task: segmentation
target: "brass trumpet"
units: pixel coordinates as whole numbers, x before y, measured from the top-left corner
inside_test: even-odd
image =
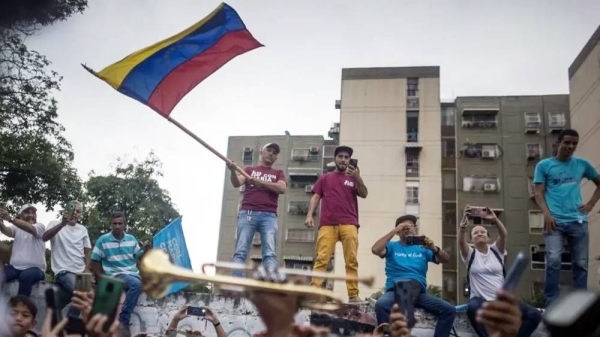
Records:
[[[335,311],[341,306],[342,300],[329,290],[289,282],[277,283],[248,278],[218,275],[197,274],[190,270],[172,264],[168,254],[160,249],[152,249],[145,254],[141,260],[140,269],[143,290],[151,297],[156,298],[164,297],[172,283],[179,282],[196,282],[211,283],[216,287],[226,291],[244,296],[250,299],[255,295],[262,293],[268,293],[297,296],[301,307],[314,310],[325,311]],[[335,276],[325,273],[312,273],[296,270],[285,270],[289,275],[304,276],[313,276],[321,278],[340,280],[350,280],[347,278]],[[232,269],[254,270],[251,266],[236,264],[221,263],[205,264],[202,268],[210,266]],[[370,285],[374,282],[374,277],[360,279],[349,279]]]

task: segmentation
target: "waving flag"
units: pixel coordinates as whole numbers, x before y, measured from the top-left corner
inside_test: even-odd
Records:
[[[153,237],[153,247],[159,249],[163,249],[169,254],[175,265],[192,270],[191,262],[182,228],[182,218],[180,217],[174,220]],[[171,286],[167,295],[177,292],[188,286],[188,283],[179,282],[171,285]]]
[[[187,93],[218,69],[237,56],[263,46],[251,34],[235,10],[223,2],[207,17],[180,33],[134,53],[98,72],[84,65],[82,66],[94,75],[106,82],[119,92],[148,106],[167,119],[173,109]]]

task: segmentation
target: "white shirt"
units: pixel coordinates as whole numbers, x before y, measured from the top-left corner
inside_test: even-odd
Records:
[[[91,249],[91,244],[87,230],[82,224],[77,224],[73,226],[69,225],[64,226],[50,241],[51,245],[51,267],[53,272],[57,274],[63,271],[74,273],[82,273],[85,269],[85,259],[84,248]],[[49,223],[47,230],[48,230],[60,224],[60,221],[55,220]]]
[[[504,280],[503,272],[504,256],[505,252],[499,252],[495,241],[490,247],[489,245],[487,254],[484,254],[471,247],[466,257],[463,261],[467,267],[473,253],[475,256],[471,266],[469,278],[471,291],[470,298],[476,297],[480,297],[488,301],[494,300],[496,297],[496,291],[502,288]],[[498,254],[502,261],[502,265],[500,262],[491,250],[494,249]]]
[[[46,269],[45,250],[45,244],[42,238],[42,236],[45,230],[45,226],[39,222],[33,225],[36,231],[35,236],[15,226],[7,227],[11,230],[10,237],[14,238],[11,256],[9,264],[18,270],[23,270],[34,267],[40,268],[44,273]]]

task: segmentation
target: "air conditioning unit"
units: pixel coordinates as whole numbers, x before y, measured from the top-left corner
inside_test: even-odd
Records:
[[[473,126],[473,123],[470,121],[463,121],[462,124],[463,127],[469,128]]]
[[[495,158],[495,151],[493,150],[486,150],[482,151],[482,158]]]
[[[310,152],[311,153],[319,153],[319,147],[313,146],[309,148]]]
[[[495,191],[496,189],[496,185],[492,183],[487,183],[483,185],[483,190],[486,191]]]
[[[313,185],[307,185],[309,186],[305,186],[305,192],[307,193],[311,193],[312,191]]]
[[[293,149],[292,151],[291,160],[294,161],[298,161],[302,162],[303,161],[307,161],[310,154],[309,149]]]
[[[253,152],[253,149],[250,147],[244,147],[243,152],[247,153],[249,152]]]

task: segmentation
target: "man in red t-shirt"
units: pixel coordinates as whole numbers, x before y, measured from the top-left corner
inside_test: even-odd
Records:
[[[230,179],[233,187],[238,188],[245,184],[245,188],[238,217],[237,230],[237,238],[233,256],[233,262],[245,263],[255,232],[259,232],[261,240],[263,264],[267,269],[273,269],[278,267],[276,255],[278,228],[277,219],[278,195],[285,193],[287,185],[284,171],[271,168],[281,150],[277,143],[268,143],[261,148],[260,155],[260,161],[258,166],[248,166],[243,169],[252,179],[247,179],[236,171],[234,162],[227,167],[231,170]],[[244,271],[234,271],[233,276],[244,276]]]
[[[339,146],[334,151],[335,171],[322,175],[312,189],[313,195],[311,199],[308,214],[305,221],[306,228],[314,227],[313,215],[321,199],[322,200],[316,252],[317,256],[313,267],[314,271],[325,272],[338,241],[342,242],[344,256],[346,267],[346,276],[358,277],[358,264],[357,257],[359,220],[358,219],[358,205],[357,196],[365,199],[369,193],[361,177],[358,167],[350,165],[350,159],[353,153],[353,149],[346,146]],[[358,286],[357,281],[347,281],[347,289],[350,303],[356,303],[360,302]],[[321,288],[323,280],[318,278],[313,278],[310,285]]]

